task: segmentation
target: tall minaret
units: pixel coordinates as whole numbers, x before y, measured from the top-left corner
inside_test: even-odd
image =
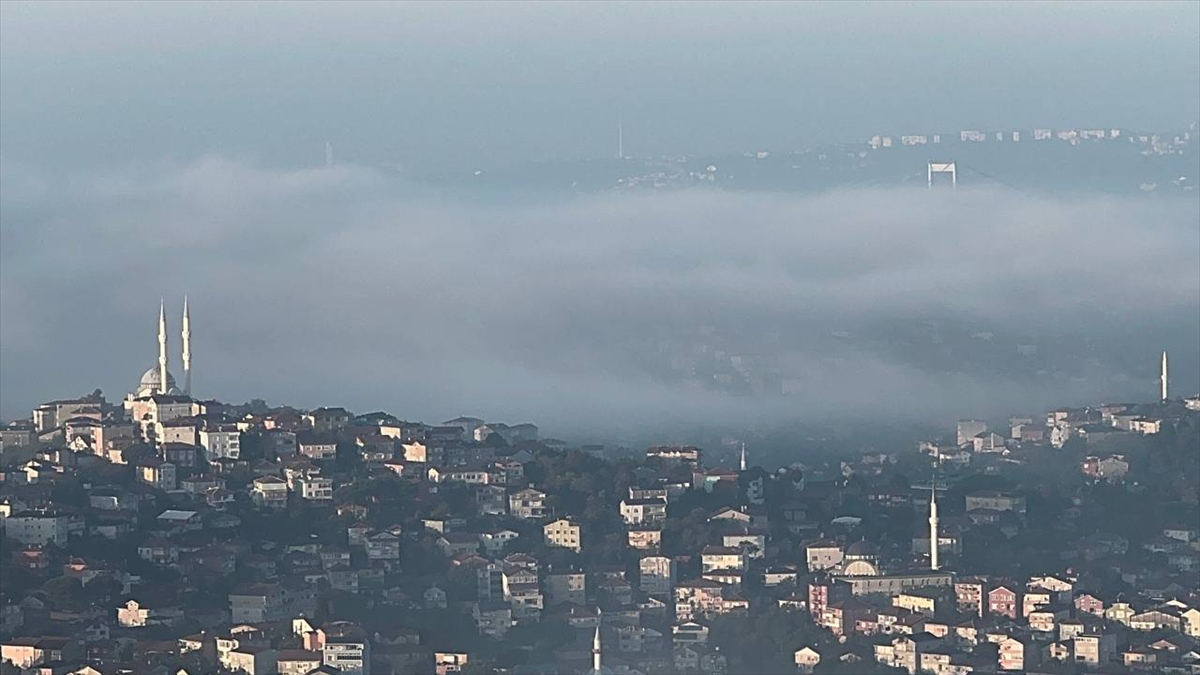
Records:
[[[747,460],[746,447],[743,441],[741,445],[740,464],[740,471],[745,472],[747,469]]]
[[[163,302],[160,298],[160,314],[158,328],[158,336],[159,352],[158,361],[160,381],[159,394],[166,394],[168,390],[168,371],[167,338],[165,312],[165,307]]]
[[[183,393],[188,396],[191,396],[191,359],[190,336],[191,338],[189,309],[187,296],[185,295],[183,308],[182,323],[182,363],[184,378],[184,384]]]
[[[1160,377],[1161,393],[1161,400],[1165,402],[1169,399],[1169,391],[1168,386],[1169,382],[1168,377],[1168,359],[1167,352],[1163,350],[1161,358],[1161,373]]]
[[[931,494],[929,522],[930,530],[930,551],[931,569],[935,571],[940,569],[939,560],[939,535],[938,520],[936,498],[936,480],[931,485]]]
[[[621,114],[619,112],[618,121],[618,146],[617,159],[624,159],[623,146],[623,122]]]
[[[592,672],[598,675],[601,671],[602,666],[601,649],[601,631],[600,624],[598,624],[594,634],[592,651],[593,663]]]

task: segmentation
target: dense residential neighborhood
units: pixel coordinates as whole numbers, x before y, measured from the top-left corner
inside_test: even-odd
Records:
[[[5,672],[59,675],[126,673],[357,674],[451,672],[567,673],[919,672],[1200,672],[1200,526],[1197,515],[1200,410],[1196,400],[1052,410],[998,427],[965,419],[917,446],[764,470],[743,443],[737,469],[710,461],[701,447],[650,446],[641,458],[605,459],[605,449],[540,437],[537,426],[459,417],[431,426],[380,412],[357,414],[338,407],[298,410],[255,402],[234,407],[166,388],[153,368],[122,405],[110,404],[101,393],[47,403],[2,429],[0,658]]]
[[[639,453],[542,437],[537,425],[460,417],[429,425],[384,412],[354,413],[338,406],[301,410],[254,401],[235,406],[191,396],[190,323],[184,303],[182,387],[169,371],[164,311],[160,308],[158,361],[119,405],[100,392],[38,405],[28,417],[0,427],[0,672],[25,675],[198,674],[363,675],[389,673],[908,673],[1135,671],[1200,673],[1200,399],[1171,400],[1164,353],[1159,402],[1056,409],[995,423],[963,419],[921,442],[851,455],[802,453],[769,470],[755,463],[754,445],[740,441],[735,464],[693,445],[658,444]]]

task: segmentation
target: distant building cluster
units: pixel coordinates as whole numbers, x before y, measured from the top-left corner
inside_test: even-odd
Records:
[[[1152,133],[1132,132],[1118,128],[1094,128],[1060,129],[1043,128],[1003,131],[987,131],[972,129],[961,130],[955,135],[947,135],[946,140],[956,139],[961,143],[1018,143],[1030,139],[1036,142],[1057,141],[1075,146],[1085,142],[1122,140],[1143,146],[1142,154],[1164,155],[1182,153],[1194,140],[1196,129],[1194,125],[1186,131],[1168,136]],[[942,134],[907,134],[896,136],[877,134],[868,139],[867,144],[871,149],[877,150],[891,148],[895,145],[906,146],[941,145],[944,139]]]

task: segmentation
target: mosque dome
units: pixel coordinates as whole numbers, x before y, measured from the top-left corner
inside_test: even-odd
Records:
[[[874,558],[877,554],[877,550],[875,546],[865,540],[861,540],[851,545],[846,551],[846,557],[863,559],[868,558]]]
[[[158,367],[152,367],[143,374],[139,382],[139,386],[137,392],[137,396],[149,396],[164,390],[161,386],[160,375]],[[169,371],[167,373],[167,384],[166,391],[176,390],[175,380]]]

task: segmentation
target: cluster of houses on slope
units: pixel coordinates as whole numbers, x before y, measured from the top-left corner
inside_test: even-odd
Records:
[[[794,661],[800,670],[831,660],[869,659],[915,672],[957,673],[1028,669],[1054,661],[1199,673],[1200,601],[1193,586],[1163,579],[1194,578],[1200,543],[1194,527],[1170,525],[1136,552],[1166,561],[1160,569],[1128,564],[1129,542],[1103,532],[1064,541],[1064,559],[1072,569],[1100,565],[1116,568],[1139,592],[1122,595],[1094,586],[1074,572],[1015,580],[969,577],[956,568],[966,533],[985,528],[1011,538],[1028,526],[1027,498],[1018,491],[975,490],[964,495],[961,515],[944,515],[935,540],[924,527],[898,547],[865,540],[861,517],[838,514],[843,503],[862,502],[870,514],[925,513],[940,487],[918,488],[888,481],[888,458],[868,455],[828,480],[796,471],[704,466],[704,452],[693,446],[650,446],[627,488],[604,501],[628,564],[608,564],[589,558],[598,518],[561,510],[556,495],[526,477],[530,464],[566,445],[537,437],[534,425],[510,426],[461,417],[436,426],[401,421],[382,412],[356,416],[341,408],[237,414],[220,403],[149,397],[135,423],[95,398],[40,406],[26,444],[35,454],[0,481],[0,523],[12,551],[8,563],[35,586],[0,587],[0,660],[25,671],[75,674],[208,672],[287,673],[456,672],[480,657],[473,645],[505,640],[518,627],[553,621],[574,628],[582,640],[536,656],[531,668],[585,673],[600,658],[609,672],[725,672],[728,656],[710,642],[710,621],[766,603],[807,614],[837,642],[798,646]],[[471,620],[476,636],[444,635],[376,627],[356,615],[314,619],[336,597],[353,597],[392,616],[450,611]],[[283,541],[244,536],[245,522],[301,508],[337,524],[336,534]],[[973,422],[959,423],[956,453],[1002,455],[1018,444],[1043,443],[1021,421],[1006,439]],[[706,535],[669,554],[664,541],[679,533],[677,504],[725,502],[702,512]],[[46,590],[62,578],[82,589],[110,586],[117,598],[106,607],[84,608]],[[445,573],[412,574],[405,569],[409,547],[440,556]],[[196,601],[196,591],[232,578],[239,580],[218,603]],[[439,496],[465,489],[471,500],[449,509]],[[1091,416],[1053,415],[1053,429]],[[336,491],[378,481],[389,489]],[[106,542],[131,546],[124,560]],[[927,564],[935,549],[946,565]]]

